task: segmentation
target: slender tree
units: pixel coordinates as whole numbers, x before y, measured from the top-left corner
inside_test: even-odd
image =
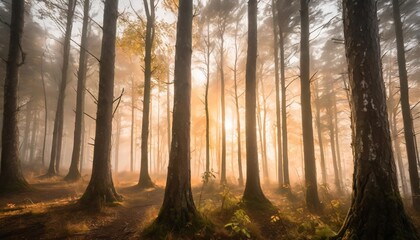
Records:
[[[313,87],[314,85],[314,91],[315,99],[314,103],[316,111],[315,112],[315,121],[317,129],[317,133],[319,149],[320,153],[320,160],[321,174],[322,184],[326,185],[327,183],[327,174],[325,160],[322,131],[321,116],[320,100],[318,83],[319,82],[315,81]]]
[[[206,25],[206,37],[204,40],[205,48],[205,54],[206,74],[205,97],[205,103],[206,125],[206,154],[205,171],[206,171],[205,178],[206,183],[210,179],[208,179],[210,171],[210,123],[209,100],[209,95],[210,73],[210,59],[213,48],[210,39],[210,20],[208,16],[206,19],[205,17]]]
[[[276,107],[276,120],[277,154],[277,162],[278,160],[277,171],[278,183],[280,188],[283,188],[284,185],[282,153],[283,149],[282,148],[282,132],[280,100],[280,93],[281,95],[280,89],[279,66],[279,43],[278,45],[279,39],[278,28],[277,23],[278,25],[278,14],[276,6],[277,2],[278,1],[272,0],[271,5],[272,3],[273,27],[273,36],[274,52],[273,50],[274,55],[275,77],[276,101],[275,99]]]
[[[99,207],[105,203],[110,203],[122,200],[121,196],[115,190],[112,178],[110,157],[111,153],[112,116],[113,112],[113,106],[114,78],[116,29],[118,14],[118,0],[105,0],[103,23],[103,32],[99,76],[99,85],[98,106],[96,120],[96,127],[92,174],[88,187],[81,198],[80,203],[85,206],[92,206]]]
[[[75,121],[74,135],[73,148],[70,168],[65,180],[70,181],[76,181],[80,179],[81,175],[79,171],[80,156],[82,141],[82,126],[84,110],[85,87],[87,68],[87,52],[86,54],[89,18],[90,0],[84,0],[84,13],[82,31],[80,50],[79,61],[79,68],[77,76],[78,78],[77,89],[77,93]]]
[[[239,23],[241,19],[240,15],[244,15],[239,12],[236,23],[234,37],[234,51],[235,49],[234,59],[233,74],[234,74],[233,78],[234,82],[234,91],[235,107],[236,113],[237,119],[236,117],[237,122],[236,126],[237,136],[237,148],[238,160],[237,158],[238,164],[238,172],[239,176],[238,181],[240,186],[243,186],[244,182],[243,178],[242,161],[242,152],[241,129],[241,121],[239,107],[238,81],[238,76],[237,78],[238,72],[238,60],[239,50],[238,37]]]
[[[46,177],[50,177],[54,176],[59,172],[63,130],[64,114],[64,106],[65,94],[68,78],[69,59],[70,53],[70,44],[74,13],[76,5],[76,0],[69,0],[67,4],[67,8],[66,15],[67,13],[63,53],[63,61],[61,75],[61,80],[60,84],[55,117],[53,135],[51,155],[49,167]]]
[[[398,189],[388,121],[386,107],[386,94],[382,75],[377,12],[377,2],[373,0],[343,0],[343,9],[344,30],[346,54],[348,65],[350,97],[352,130],[352,144],[354,160],[353,190],[351,206],[342,228],[335,239],[420,239],[415,229],[404,209]]]
[[[303,136],[304,163],[305,169],[306,202],[306,203],[309,210],[313,212],[317,212],[321,210],[322,207],[318,196],[316,167],[315,160],[314,145],[312,121],[311,99],[310,86],[310,67],[309,44],[309,0],[301,0],[300,3],[301,8],[300,12],[301,18],[301,40],[300,44],[301,48],[300,64],[301,92],[302,128]]]
[[[409,98],[408,76],[407,76],[405,52],[403,31],[400,10],[400,0],[392,0],[393,14],[395,28],[397,48],[398,69],[399,71],[401,107],[403,119],[404,133],[409,170],[409,174],[411,186],[412,198],[413,207],[418,211],[420,211],[420,192],[418,168],[417,163],[416,148],[414,136],[413,123]]]
[[[148,147],[150,111],[151,91],[152,65],[152,53],[155,34],[155,5],[154,0],[143,0],[145,10],[147,19],[146,25],[145,46],[145,56],[144,60],[145,64],[144,73],[144,84],[143,117],[142,125],[141,142],[141,164],[140,175],[139,179],[138,186],[142,188],[146,188],[154,186],[149,174],[149,170]]]
[[[22,49],[22,36],[24,24],[24,11],[25,0],[14,0],[12,3],[12,10],[10,28],[10,35],[8,59],[6,66],[6,75],[4,89],[4,99],[3,118],[2,137],[1,160],[0,185],[0,191],[5,192],[20,191],[28,189],[29,186],[22,173],[20,165],[19,152],[17,115],[18,111],[17,101],[17,97],[19,74],[19,67],[24,63],[25,55]]]
[[[134,171],[135,157],[136,140],[135,133],[136,126],[135,121],[136,112],[135,111],[136,106],[135,105],[135,98],[136,88],[133,75],[132,77],[131,75],[131,87],[132,91],[131,98],[131,125],[130,129],[131,133],[130,138],[130,171],[132,172]]]
[[[247,153],[246,158],[247,168],[246,175],[247,175],[243,199],[245,202],[261,204],[271,204],[265,196],[261,188],[260,183],[258,157],[258,155],[256,121],[256,72],[257,48],[257,0],[248,0],[248,44],[246,70],[246,88],[245,92],[246,98],[246,123],[245,121],[246,129],[246,151]]]

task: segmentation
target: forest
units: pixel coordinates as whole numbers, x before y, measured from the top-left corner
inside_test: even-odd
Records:
[[[358,0],[316,1],[258,0],[0,0],[0,239],[243,239],[420,240],[420,161],[418,144],[420,125],[420,0]]]

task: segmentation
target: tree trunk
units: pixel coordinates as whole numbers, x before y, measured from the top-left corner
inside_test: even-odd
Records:
[[[33,114],[32,110],[33,106],[33,100],[32,97],[26,105],[25,116],[25,128],[23,137],[22,141],[23,141],[22,145],[20,149],[20,158],[22,161],[23,162],[28,162],[28,158],[27,160],[29,149],[29,144],[30,136],[29,138],[30,129],[30,125],[33,118]]]
[[[134,78],[135,77],[131,76],[131,85],[132,89],[131,104],[131,131],[130,140],[131,138],[130,145],[130,172],[133,172],[134,170],[134,155],[136,154],[134,154],[136,146],[135,127],[135,89]]]
[[[333,88],[334,93],[333,91],[332,98],[333,104],[332,108],[334,120],[334,134],[335,139],[336,153],[338,168],[339,178],[342,190],[346,191],[345,190],[343,175],[342,161],[341,158],[340,150],[339,137],[338,118],[338,117],[336,94]]]
[[[41,77],[43,90],[44,104],[44,133],[43,137],[42,156],[41,154],[42,165],[45,166],[45,152],[46,144],[48,129],[48,107],[47,96],[45,80],[44,75],[44,60],[45,52],[43,52],[41,59]]]
[[[382,75],[376,1],[354,0],[343,0],[343,12],[345,45],[349,77],[350,97],[352,128],[352,143],[354,158],[353,191],[351,206],[344,224],[336,238],[341,239],[419,239],[415,229],[409,218],[406,214],[399,194],[395,171],[395,165],[393,157],[389,127],[386,108],[385,89]]]
[[[302,123],[304,158],[305,174],[306,196],[306,203],[309,210],[313,212],[319,212],[322,207],[318,197],[317,182],[317,177],[315,160],[314,145],[312,122],[311,98],[310,87],[310,72],[309,41],[309,13],[308,0],[301,0],[301,12],[300,10],[301,18],[301,43],[300,41],[301,49],[300,65],[301,75],[301,101]]]
[[[332,159],[334,172],[334,179],[335,189],[340,196],[342,193],[341,181],[339,171],[337,160],[335,138],[335,134],[333,122],[333,114],[330,108],[328,106],[327,110],[328,122],[328,126],[330,141],[330,146]]]
[[[402,161],[401,149],[400,148],[401,144],[397,128],[397,117],[398,105],[394,100],[394,95],[393,91],[395,87],[392,81],[391,72],[391,67],[389,67],[387,73],[388,71],[388,101],[387,103],[389,120],[391,136],[391,140],[393,144],[394,154],[394,158],[396,155],[396,162],[398,167],[401,186],[402,186],[402,195],[407,198],[408,194],[408,190],[407,183],[405,175],[405,169],[404,165]]]
[[[182,231],[185,227],[196,226],[198,218],[200,218],[193,201],[193,195],[191,189],[190,143],[191,92],[191,76],[192,34],[192,15],[193,5],[192,0],[180,0],[177,27],[176,50],[175,56],[174,91],[173,125],[172,128],[172,141],[165,192],[163,203],[155,223],[168,232],[177,232]]]
[[[207,28],[206,49],[206,76],[205,97],[205,103],[206,125],[206,165],[205,172],[206,172],[204,176],[205,178],[205,182],[209,182],[210,166],[210,131],[209,100],[209,95],[210,73],[210,59],[211,55],[210,36],[210,23],[208,19],[207,21]]]
[[[236,23],[235,34],[235,40],[234,38],[235,44],[234,66],[233,72],[234,76],[234,85],[235,103],[235,107],[237,119],[237,124],[236,128],[237,132],[237,148],[238,160],[237,158],[238,164],[238,169],[239,179],[238,177],[239,186],[243,186],[244,182],[243,181],[242,158],[241,129],[241,123],[239,107],[239,101],[237,73],[238,53],[238,42],[237,44],[238,28],[239,22]]]
[[[36,141],[38,129],[38,114],[34,113],[32,114],[34,114],[32,118],[32,125],[30,142],[29,149],[29,156],[28,161],[32,166],[35,162],[34,161],[36,149]]]
[[[396,0],[392,0],[393,11],[393,15],[395,27],[397,47],[398,67],[399,71],[401,103],[401,107],[403,119],[404,129],[404,134],[406,146],[407,156],[409,167],[409,173],[411,186],[413,207],[418,211],[420,211],[420,196],[419,179],[417,161],[416,150],[416,146],[414,140],[414,134],[413,123],[409,99],[408,77],[407,75],[405,53],[403,32],[400,11],[400,1]]]
[[[122,200],[121,196],[117,194],[112,179],[110,155],[111,151],[112,118],[113,110],[114,75],[115,57],[116,27],[118,15],[118,0],[105,0],[103,23],[103,34],[99,76],[99,83],[98,106],[96,120],[96,127],[92,175],[88,186],[80,201],[81,205],[88,206],[100,207],[105,203],[110,203]]]
[[[167,107],[166,111],[167,115],[167,139],[168,157],[169,159],[171,140],[171,130],[170,111],[170,65],[168,62],[168,67],[167,80],[168,82],[166,86],[167,88],[166,101]]]
[[[144,60],[145,64],[144,73],[144,89],[143,112],[142,128],[141,139],[141,162],[140,175],[138,185],[140,188],[144,188],[153,187],[154,185],[149,175],[149,170],[148,147],[150,111],[151,91],[152,63],[152,54],[154,38],[155,18],[155,7],[154,0],[150,0],[150,2],[143,0],[147,18],[146,28],[145,45],[145,56]]]
[[[51,177],[56,175],[59,171],[60,165],[60,161],[62,142],[64,114],[64,102],[68,76],[68,72],[70,49],[70,45],[71,35],[73,24],[73,18],[76,4],[76,0],[69,0],[67,8],[67,18],[65,35],[63,53],[63,62],[61,76],[61,82],[59,88],[58,99],[56,109],[56,113],[55,117],[54,126],[51,155],[49,169],[45,177]]]
[[[121,126],[121,118],[120,114],[118,114],[117,121],[116,134],[115,145],[114,152],[115,150],[114,161],[114,172],[117,173],[118,173],[119,167],[119,148],[120,144]]]
[[[220,65],[221,87],[221,118],[222,136],[222,140],[221,145],[222,143],[221,168],[221,184],[226,184],[226,136],[225,115],[225,86],[224,65],[224,31],[225,29],[223,25],[220,35],[221,44],[220,55]]]
[[[284,185],[290,189],[289,167],[288,152],[288,141],[287,120],[286,97],[285,71],[285,67],[284,44],[284,38],[282,29],[280,27],[279,31],[280,59],[280,66],[281,88],[281,97],[282,97],[281,101],[282,119],[281,123],[282,129],[282,142],[283,146],[282,150],[283,162],[283,171]]]
[[[88,28],[89,16],[90,0],[84,0],[84,13],[82,31],[80,53],[79,60],[79,64],[77,90],[77,95],[75,123],[74,135],[72,156],[71,163],[68,174],[65,178],[66,181],[78,181],[81,177],[79,170],[80,155],[82,142],[82,126],[84,111],[85,85],[86,80],[87,64],[87,56],[86,52],[87,44],[87,34]]]
[[[24,27],[24,0],[14,0],[12,3],[12,12],[10,30],[9,50],[7,63],[6,66],[6,75],[4,89],[4,101],[3,116],[2,139],[1,163],[0,182],[0,191],[9,193],[13,191],[20,191],[28,189],[29,186],[22,173],[20,165],[19,152],[17,115],[18,111],[17,100],[17,96],[19,75],[18,71],[19,67],[24,61],[24,54],[21,47],[23,27]]]
[[[280,150],[286,151],[286,149],[282,149],[282,130],[281,126],[282,126],[281,122],[280,93],[280,89],[279,66],[279,56],[278,51],[279,53],[278,34],[279,36],[277,22],[278,24],[278,13],[275,7],[275,2],[276,1],[272,0],[273,27],[274,45],[274,51],[275,81],[276,101],[275,99],[276,107],[276,116],[277,150],[278,148],[277,155],[277,162],[278,160],[277,169],[277,173],[279,188],[284,188],[283,164],[282,157],[282,151]]]
[[[246,70],[246,89],[245,93],[246,97],[246,150],[247,154],[246,157],[247,169],[246,173],[247,175],[243,199],[245,203],[264,204],[262,205],[271,204],[262,191],[260,184],[257,141],[256,118],[256,71],[257,49],[257,0],[248,0],[248,44]]]
[[[320,161],[321,171],[322,183],[323,185],[327,185],[327,172],[326,168],[324,151],[323,142],[322,132],[321,117],[321,112],[319,100],[319,95],[318,90],[319,92],[318,83],[316,82],[314,83],[315,99],[315,106],[316,112],[315,119],[317,130],[318,143],[319,147],[320,155]]]

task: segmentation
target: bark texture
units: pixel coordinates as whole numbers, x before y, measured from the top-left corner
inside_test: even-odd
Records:
[[[169,161],[167,179],[163,204],[155,223],[161,226],[169,227],[173,231],[179,232],[190,224],[195,224],[199,216],[194,203],[191,188],[190,145],[190,128],[191,106],[191,66],[192,44],[192,15],[193,5],[192,0],[180,0],[177,27],[174,81],[174,102],[173,113],[172,140]]]
[[[319,200],[317,185],[317,178],[315,158],[313,133],[310,85],[310,67],[309,44],[309,0],[301,0],[301,9],[300,13],[301,17],[301,40],[300,44],[301,48],[300,56],[301,82],[301,101],[302,121],[303,143],[305,174],[306,198],[306,203],[309,210],[313,212],[317,212],[321,210],[322,207]]]
[[[115,56],[116,26],[118,15],[118,0],[106,0],[104,11],[103,35],[100,61],[98,106],[96,120],[96,128],[92,174],[89,184],[85,192],[81,198],[80,203],[85,206],[91,206],[100,207],[106,203],[112,203],[121,200],[121,196],[115,190],[112,178],[111,169],[111,162],[110,160],[111,150],[112,119],[113,109],[114,76]]]
[[[246,129],[246,153],[247,151],[246,160],[247,165],[246,176],[247,174],[243,200],[246,202],[252,202],[258,204],[269,204],[269,202],[262,191],[260,183],[258,157],[256,121],[256,71],[257,49],[257,0],[248,0],[248,44],[246,70],[246,88],[245,92],[246,98],[246,123],[245,121]]]
[[[415,229],[409,218],[406,214],[398,190],[395,165],[393,155],[386,106],[386,96],[382,73],[377,14],[376,1],[372,0],[343,0],[343,9],[344,30],[346,54],[348,65],[352,129],[352,142],[354,161],[353,190],[351,207],[345,222],[336,239],[419,239]]]
[[[87,37],[89,17],[90,0],[84,0],[84,13],[82,31],[80,52],[79,59],[79,66],[78,75],[76,107],[75,119],[74,140],[71,162],[70,168],[65,180],[70,181],[76,181],[80,179],[81,175],[79,171],[80,155],[81,151],[82,139],[84,108],[85,91],[85,87],[87,68],[87,55],[86,51],[87,45]]]
[[[1,160],[0,185],[0,191],[5,192],[20,191],[28,189],[29,186],[22,173],[20,165],[19,152],[19,139],[17,119],[18,108],[17,103],[17,96],[19,76],[19,66],[24,62],[24,54],[21,47],[23,29],[24,25],[24,0],[14,0],[12,4],[12,13],[11,17],[9,49],[8,58],[6,66],[6,76],[4,88],[4,99],[3,118],[2,137]]]
[[[144,6],[146,13],[147,21],[146,25],[145,48],[145,56],[144,60],[145,64],[144,73],[144,89],[143,112],[142,128],[141,139],[141,164],[140,175],[138,185],[139,187],[144,188],[153,187],[154,185],[150,177],[149,172],[148,146],[149,134],[150,111],[151,89],[152,65],[152,51],[154,39],[155,29],[154,31],[155,19],[155,7],[154,0],[150,0],[150,2],[144,0]]]

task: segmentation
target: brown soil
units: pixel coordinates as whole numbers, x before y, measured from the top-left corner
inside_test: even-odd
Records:
[[[154,181],[158,187],[142,190],[136,187],[138,174],[120,173],[114,180],[118,191],[124,198],[120,204],[106,207],[100,212],[88,211],[80,209],[77,204],[77,200],[82,194],[88,182],[88,176],[84,176],[82,181],[74,183],[67,183],[60,177],[49,179],[40,179],[33,177],[29,179],[33,189],[29,192],[0,196],[0,239],[139,239],[143,229],[150,224],[157,215],[162,202],[164,191],[164,177]],[[294,196],[278,192],[275,187],[265,186],[264,191],[275,207],[274,209],[260,210],[255,210],[244,207],[240,200],[243,189],[236,186],[221,187],[216,183],[208,185],[203,190],[200,182],[193,186],[195,202],[201,213],[216,225],[215,239],[325,239],[339,229],[344,218],[348,207],[349,196],[337,198],[325,191],[321,190],[321,197],[324,202],[324,212],[322,216],[313,215],[307,212],[303,199],[303,193],[297,185],[293,191]],[[408,209],[416,225],[420,227],[420,214]]]

